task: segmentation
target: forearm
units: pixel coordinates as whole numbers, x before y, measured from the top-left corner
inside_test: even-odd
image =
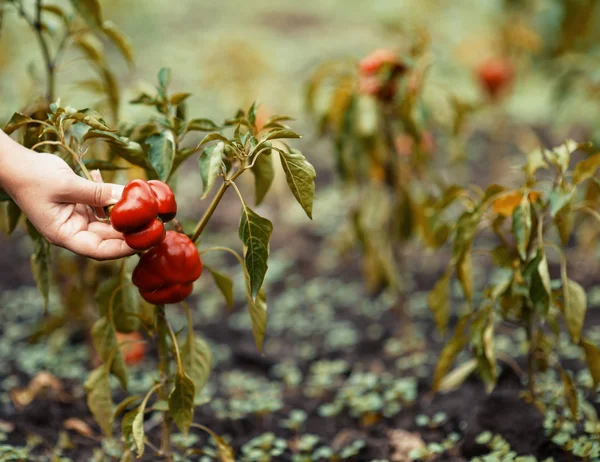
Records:
[[[4,131],[0,130],[0,188],[12,195],[12,191],[15,189],[16,185],[22,182],[23,177],[26,176],[34,161],[31,151],[22,146],[7,135]]]

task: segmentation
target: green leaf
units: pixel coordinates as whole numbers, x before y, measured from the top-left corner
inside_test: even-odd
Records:
[[[11,118],[5,126],[3,130],[8,136],[18,129],[26,125],[34,120],[30,117],[18,112],[13,114]]]
[[[550,209],[550,214],[553,218],[570,202],[573,197],[576,190],[577,189],[572,186],[565,183],[564,184],[555,186],[550,193],[549,199]]]
[[[212,369],[213,360],[212,353],[208,345],[202,338],[196,337],[192,331],[188,331],[188,335],[185,342],[181,346],[180,350],[181,358],[185,372],[193,382],[195,387],[195,398],[199,397],[207,382]]]
[[[275,175],[275,173],[273,165],[271,152],[263,152],[256,159],[251,169],[254,175],[255,181],[256,205],[259,205],[264,199],[273,182]]]
[[[213,133],[206,135],[197,146],[198,150],[202,145],[212,141],[218,140],[223,142],[228,145],[232,144],[231,143],[227,138],[219,133]]]
[[[191,131],[213,131],[218,130],[221,128],[212,121],[212,120],[204,118],[197,118],[189,121],[185,126],[184,133]]]
[[[565,288],[564,313],[565,319],[569,333],[575,343],[579,343],[587,309],[587,299],[585,291],[577,282],[567,279],[566,287]]]
[[[160,133],[152,135],[145,140],[145,143],[149,146],[148,159],[150,164],[154,169],[161,181],[165,181],[168,179],[172,169],[175,152],[175,141],[172,132],[168,130],[166,130]]]
[[[102,17],[100,5],[98,0],[71,0],[71,3],[73,6],[91,28],[102,28]]]
[[[435,369],[432,385],[432,389],[435,393],[439,388],[443,379],[447,374],[458,355],[467,343],[467,328],[469,324],[469,316],[463,316],[457,323],[453,337],[442,349],[438,362]]]
[[[171,70],[170,68],[164,67],[159,70],[158,76],[158,80],[159,84],[163,89],[167,89],[171,82]]]
[[[594,383],[594,387],[597,388],[600,384],[600,350],[593,344],[586,339],[582,339],[582,346],[584,350],[588,369],[592,377]]]
[[[444,393],[458,389],[467,378],[473,373],[477,366],[477,359],[471,359],[458,366],[452,371],[443,377],[437,389],[437,391]]]
[[[450,287],[451,271],[448,270],[437,282],[428,296],[428,304],[433,314],[436,325],[442,334],[445,333],[450,315]]]
[[[46,240],[28,220],[27,225],[28,232],[33,242],[33,252],[30,259],[33,276],[39,291],[44,300],[44,309],[47,310],[49,299],[49,288],[50,290],[49,274],[50,244]]]
[[[97,352],[105,364],[111,361],[110,368],[111,373],[117,377],[125,390],[128,386],[127,371],[124,360],[118,345],[115,330],[106,317],[101,317],[92,328],[92,334],[94,346]]]
[[[118,49],[130,65],[134,64],[133,50],[130,43],[128,39],[116,26],[112,21],[104,21],[102,25],[102,29],[105,34]]]
[[[298,139],[302,137],[295,132],[289,129],[275,129],[270,131],[263,135],[260,141],[263,143],[270,140],[281,139]]]
[[[314,196],[316,172],[314,168],[300,151],[293,149],[288,152],[279,149],[281,163],[286,176],[287,183],[294,196],[306,213],[308,217],[312,219],[312,212]]]
[[[531,207],[527,195],[524,195],[520,203],[515,209],[513,213],[512,228],[520,258],[525,261],[527,257],[527,250],[531,236],[532,227],[531,212]]]
[[[180,431],[187,434],[193,420],[195,389],[194,382],[184,373],[176,373],[174,380],[174,387],[169,396],[169,412]]]
[[[231,278],[223,273],[219,272],[208,265],[204,265],[204,268],[208,270],[213,278],[217,286],[225,298],[228,307],[231,309],[234,301],[233,282]]]
[[[108,316],[112,299],[112,317],[115,327],[118,332],[128,333],[139,330],[140,322],[136,316],[138,313],[139,301],[138,292],[132,284],[125,271],[124,264],[119,274],[109,279],[102,281],[98,286],[95,296],[96,301],[102,316]]]
[[[256,119],[256,113],[257,105],[256,101],[254,101],[248,111],[248,120],[250,124],[255,125]]]
[[[212,146],[207,147],[202,153],[199,158],[199,163],[200,175],[202,179],[202,194],[201,198],[203,199],[207,197],[213,187],[216,180],[221,172],[222,160],[222,156],[224,152],[225,145],[222,141]]]
[[[17,227],[19,220],[22,215],[21,211],[17,204],[9,197],[9,200],[5,201],[5,203],[1,205],[3,213],[2,216],[2,228],[6,233],[7,235],[11,235]]]
[[[89,375],[84,385],[87,395],[87,404],[95,419],[106,437],[110,438],[112,436],[113,416],[113,407],[108,369],[105,364],[93,370]]]
[[[262,286],[265,275],[268,268],[269,243],[273,228],[272,223],[267,219],[260,216],[253,211],[243,202],[241,218],[239,228],[239,237],[243,244],[243,251],[245,266],[249,279],[250,291],[252,299],[255,299],[259,290]]]

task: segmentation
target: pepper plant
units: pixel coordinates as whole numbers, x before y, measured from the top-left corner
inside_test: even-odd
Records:
[[[600,384],[600,352],[594,344],[583,337],[583,329],[586,311],[586,294],[581,285],[569,277],[565,250],[580,215],[586,214],[599,219],[597,194],[598,184],[595,174],[600,164],[600,153],[594,153],[589,144],[579,144],[570,140],[553,149],[537,149],[528,154],[523,168],[524,182],[518,190],[494,184],[483,191],[476,187],[449,186],[429,213],[435,221],[449,223],[448,211],[460,198],[463,211],[456,221],[451,234],[452,256],[448,267],[429,295],[429,304],[440,332],[445,332],[451,317],[451,283],[453,276],[458,280],[467,307],[459,312],[453,336],[442,350],[433,379],[433,390],[455,387],[476,369],[489,391],[494,387],[498,374],[498,357],[494,344],[495,331],[503,323],[516,326],[527,333],[527,378],[529,398],[538,404],[535,382],[537,373],[551,367],[557,368],[563,378],[565,393],[574,399],[575,389],[569,374],[562,370],[555,347],[561,330],[560,323],[564,323],[573,342],[581,346],[595,385]],[[494,272],[481,290],[473,281],[474,263],[473,255],[488,254]],[[468,346],[473,357],[450,372],[457,356]],[[560,279],[552,280],[549,253],[558,258]],[[575,163],[571,156],[579,150],[590,155]],[[478,247],[485,238],[496,240],[492,247]]]
[[[141,253],[130,283],[129,266],[123,261],[114,277],[99,283],[100,273],[95,274],[97,318],[91,330],[94,346],[102,364],[92,371],[85,383],[89,408],[106,436],[112,436],[114,421],[121,417],[126,459],[135,451],[141,458],[147,445],[159,456],[171,460],[171,432],[174,424],[186,434],[192,425],[209,432],[217,444],[222,458],[232,457],[231,450],[224,441],[205,427],[193,423],[194,403],[207,380],[212,360],[208,344],[194,333],[190,309],[183,300],[193,291],[193,282],[201,275],[203,267],[212,275],[229,305],[233,299],[232,280],[225,274],[202,264],[201,256],[208,252],[225,251],[234,255],[243,269],[254,338],[258,349],[262,349],[266,326],[267,304],[263,283],[268,266],[269,243],[273,225],[250,207],[235,182],[243,173],[252,172],[255,180],[257,205],[264,199],[274,179],[273,157],[279,157],[291,191],[308,216],[312,219],[315,171],[300,151],[290,146],[287,140],[301,137],[285,124],[289,117],[275,115],[257,127],[255,104],[219,125],[207,118],[187,118],[186,101],[190,93],[169,93],[170,69],[160,69],[155,95],[142,94],[131,103],[155,107],[156,115],[144,123],[118,123],[118,83],[109,72],[98,42],[109,37],[129,59],[132,53],[125,39],[113,25],[102,20],[100,6],[96,0],[72,1],[75,14],[41,1],[35,2],[33,16],[22,2],[14,0],[0,3],[0,12],[11,6],[31,24],[40,43],[47,73],[47,90],[42,100],[27,111],[15,113],[3,129],[8,135],[19,136],[19,142],[32,149],[48,151],[60,156],[78,173],[92,181],[99,179],[89,171],[99,169],[110,175],[121,170],[136,171],[143,179],[130,181],[119,204],[94,212],[99,220],[110,220]],[[77,110],[53,100],[56,89],[56,69],[71,42],[75,44],[98,70],[108,97],[113,123],[109,123],[94,109]],[[127,389],[127,362],[124,356],[126,348],[153,339],[157,344],[159,366],[155,383],[145,397],[130,396],[117,406],[113,403],[109,379],[111,374]],[[172,182],[179,167],[193,155],[197,155],[202,184],[198,194],[204,200],[217,188],[203,215],[193,229],[186,230],[173,216],[176,211],[175,199],[166,183]],[[199,240],[228,188],[236,193],[241,203],[239,234],[242,250],[241,254],[225,246],[197,250]],[[37,284],[47,303],[49,299],[51,282],[49,275],[52,253],[50,244],[28,223],[27,227],[34,244],[32,267]],[[153,405],[164,413],[161,445],[155,445],[145,437],[143,423],[155,394],[159,400]],[[189,322],[186,336],[175,335],[168,321],[166,304],[182,302]],[[63,19],[65,31],[63,39],[52,53],[45,21],[50,14]],[[4,194],[6,220],[10,232],[17,227],[22,214],[8,196]],[[193,132],[211,132],[191,148],[186,136]],[[140,197],[137,190],[151,191],[141,208],[127,206]],[[155,199],[157,210],[150,208],[150,219],[140,211]],[[166,255],[167,261],[157,265],[157,260]],[[143,329],[147,334],[143,341],[138,333]]]
[[[306,97],[308,112],[313,116],[320,134],[332,139],[335,149],[335,167],[350,199],[349,225],[353,244],[361,249],[365,281],[373,292],[387,286],[399,288],[398,269],[402,261],[402,248],[407,241],[416,235],[422,235],[428,244],[437,247],[443,244],[446,236],[434,234],[421,210],[420,203],[430,192],[430,186],[438,181],[427,172],[435,149],[435,142],[431,131],[432,119],[422,97],[431,60],[426,37],[419,37],[403,55],[388,49],[375,50],[359,62],[351,60],[326,62],[314,72],[307,85]]]

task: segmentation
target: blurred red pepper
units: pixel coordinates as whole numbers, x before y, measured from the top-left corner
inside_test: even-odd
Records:
[[[167,184],[157,180],[145,181],[137,179],[131,181],[125,186],[122,197],[114,206],[110,214],[110,220],[114,229],[123,233],[126,243],[135,250],[146,250],[161,243],[164,239],[165,233],[163,223],[171,220],[176,216],[177,206],[173,192]]]
[[[477,70],[477,77],[481,86],[482,86],[491,99],[497,99],[505,90],[509,88],[514,79],[514,68],[511,62],[507,59],[500,57],[491,58],[481,63]]]
[[[146,351],[146,347],[142,335],[138,332],[126,333],[116,332],[117,341],[119,344],[119,348],[127,365],[134,365],[140,362],[144,358]]]
[[[153,247],[143,254],[133,272],[132,279],[133,283],[139,290],[142,297],[149,303],[156,304],[178,303],[191,294],[193,289],[193,282],[201,276],[203,266],[196,246],[186,235],[172,231],[168,231],[163,242],[157,246]]]

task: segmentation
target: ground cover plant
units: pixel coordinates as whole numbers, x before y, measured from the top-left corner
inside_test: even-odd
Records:
[[[383,2],[367,7],[349,2],[257,2],[244,12],[228,1],[202,8],[187,2],[0,0],[0,50],[19,50],[0,55],[0,79],[15,83],[12,92],[0,86],[2,129],[29,149],[58,156],[81,177],[126,185],[122,199],[112,206],[87,211],[120,232],[137,254],[117,261],[94,261],[49,244],[5,192],[1,193],[0,284],[0,460],[79,461],[169,460],[174,461],[600,461],[600,351],[598,256],[599,207],[596,48],[598,12],[595,2],[515,1],[453,5]]]

